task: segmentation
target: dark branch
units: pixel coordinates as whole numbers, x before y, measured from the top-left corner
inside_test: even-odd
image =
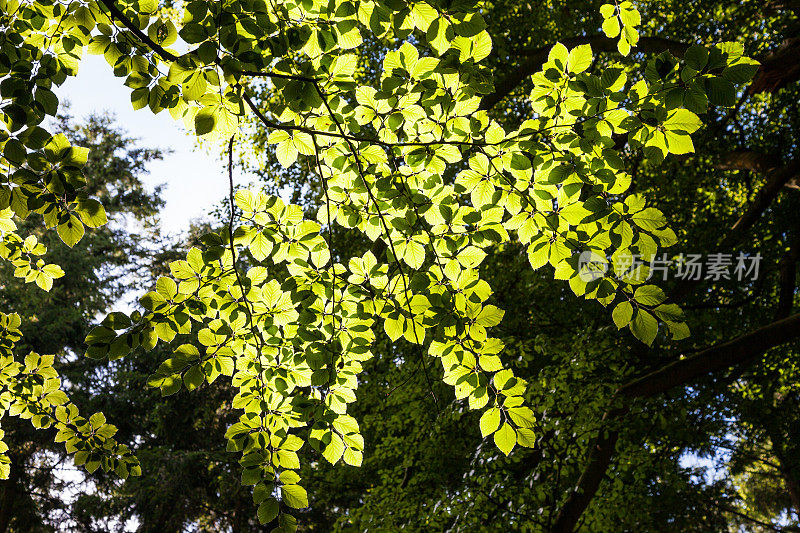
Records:
[[[152,50],[157,53],[163,58],[172,61],[177,61],[178,57],[165,49],[157,43],[150,39],[149,36],[136,26],[115,4],[113,0],[100,0],[103,5],[109,10],[114,19],[120,22],[138,38],[142,43],[147,45]]]
[[[628,412],[627,406],[604,413],[599,435],[590,446],[588,461],[579,479],[575,489],[570,495],[567,501],[561,509],[552,528],[555,533],[571,533],[575,528],[581,516],[596,493],[609,465],[614,452],[619,435],[617,430],[605,428],[611,421],[619,418]]]
[[[794,231],[791,235],[791,241],[788,249],[782,258],[779,265],[779,295],[775,318],[780,319],[790,316],[792,310],[796,286],[797,264],[800,259],[800,231],[796,227]]]
[[[708,374],[732,367],[749,363],[770,349],[800,337],[800,313],[767,325],[752,332],[725,343],[716,345],[631,382],[620,389],[618,394],[629,399],[651,397],[677,386],[689,383]]]
[[[486,110],[490,109],[514,90],[526,78],[540,70],[542,66],[546,61],[553,44],[533,50],[522,50],[513,52],[527,58],[505,77],[495,83],[495,92],[483,97],[480,108]],[[642,37],[637,46],[637,50],[649,53],[657,53],[668,51],[680,56],[689,48],[688,44],[656,37]],[[617,50],[617,41],[601,35],[594,35],[590,36],[582,36],[565,39],[560,42],[569,48],[585,44],[590,44],[594,51],[613,52]]]
[[[651,397],[677,386],[687,384],[708,374],[734,366],[745,365],[753,361],[768,350],[800,337],[800,314],[775,322],[728,342],[707,349],[629,383],[618,390],[613,400],[621,399],[626,403],[607,412],[603,417],[604,423],[590,447],[589,458],[575,489],[561,509],[553,529],[558,532],[571,532],[596,493],[613,457],[619,433],[611,425],[628,412],[629,402],[637,398]]]
[[[753,151],[735,151],[722,154],[718,163],[716,164],[716,168],[723,170],[747,170],[761,174],[772,171],[781,166],[781,159],[777,155],[771,154],[765,154]]]
[[[731,228],[717,246],[715,250],[727,251],[741,242],[751,227],[755,224],[779,193],[783,187],[800,173],[800,158],[787,165],[768,172],[767,182],[757,194],[753,201],[744,213]],[[686,296],[701,280],[687,280],[680,281],[670,294],[670,300],[677,301]],[[755,164],[752,159],[749,164]]]
[[[726,506],[721,505],[713,500],[709,500],[710,503],[722,511],[735,515],[743,519],[775,532],[780,532],[785,531],[777,527],[772,524],[758,520],[738,511]]]
[[[170,52],[154,41],[128,18],[115,4],[113,0],[100,0],[110,12],[113,18],[121,23],[136,36],[139,41],[155,52],[162,58],[171,61],[178,61],[180,57]],[[239,74],[250,76],[264,77],[312,82],[316,79],[305,76],[269,72],[243,71]],[[223,67],[221,58],[215,56],[214,63]]]
[[[738,219],[726,236],[720,243],[719,248],[723,249],[741,242],[747,232],[769,206],[785,184],[800,173],[800,158],[788,165],[774,170],[769,173],[767,182],[759,192],[747,211]]]
[[[800,79],[800,61],[798,57],[800,50],[800,38],[795,37],[786,40],[780,45],[760,59],[761,64],[748,90],[748,94],[757,94],[763,92],[774,93],[791,83]]]

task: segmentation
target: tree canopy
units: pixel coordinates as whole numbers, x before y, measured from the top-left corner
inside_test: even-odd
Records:
[[[797,175],[792,130],[798,113],[794,73],[773,65],[795,41],[778,44],[794,19],[793,5],[776,3],[766,15],[754,4],[709,3],[681,12],[681,2],[594,3],[578,18],[564,6],[456,1],[186,1],[179,16],[154,1],[0,1],[0,88],[2,92],[0,203],[1,257],[14,267],[7,274],[48,292],[71,275],[45,256],[44,234],[30,224],[35,219],[75,250],[107,223],[106,208],[152,213],[158,202],[139,191],[123,200],[89,181],[87,141],[44,129],[59,110],[54,88],[76,74],[84,53],[101,54],[130,90],[133,108],[167,113],[225,154],[230,183],[226,212],[160,272],[134,312],[112,312],[86,335],[86,355],[111,369],[126,397],[157,410],[158,400],[137,390],[140,374],[166,398],[184,389],[209,394],[184,422],[205,421],[225,434],[201,438],[207,449],[192,460],[224,465],[210,450],[237,452],[242,485],[252,488],[252,518],[281,532],[306,527],[476,529],[499,522],[513,529],[562,531],[631,528],[714,529],[742,517],[763,527],[800,510],[794,415],[797,393],[790,341],[800,336],[800,315],[793,315],[798,254],[796,198],[784,191]],[[38,346],[24,321],[37,318],[19,306],[2,315],[0,407],[42,429],[53,428],[78,466],[142,480],[105,484],[108,493],[156,530],[202,517],[241,530],[251,523],[234,488],[235,509],[188,510],[176,522],[125,488],[164,486],[141,467],[157,464],[142,441],[174,450],[179,444],[163,430],[153,434],[97,413],[85,418],[64,392],[51,355],[33,353],[77,348],[72,340]],[[764,260],[765,272],[750,279],[722,273],[668,282],[654,266],[680,244],[680,253],[716,254],[721,262]],[[693,482],[679,462],[688,449],[701,454],[726,445],[733,449],[729,467],[750,492],[731,499],[731,487]],[[263,190],[234,190],[233,169],[237,163],[277,180]],[[763,495],[777,489],[752,468],[775,461],[790,503]],[[664,514],[620,516],[626,508],[646,509],[660,502]],[[198,475],[192,482],[222,487],[219,477]],[[699,26],[697,8],[720,15]],[[292,202],[278,190],[290,183]],[[348,467],[363,467],[368,483]],[[178,399],[161,403],[174,414]],[[220,401],[234,410],[214,414]],[[371,437],[375,455],[364,456]]]

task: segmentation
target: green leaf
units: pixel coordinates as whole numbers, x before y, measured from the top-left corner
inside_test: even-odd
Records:
[[[84,234],[84,224],[74,215],[70,215],[67,221],[57,226],[57,231],[62,240],[67,246],[72,247],[80,241]]]
[[[481,433],[484,438],[496,431],[500,425],[500,409],[496,407],[492,407],[483,413],[480,419],[480,429]]]
[[[492,42],[489,35],[485,30],[471,39],[473,43],[473,50],[471,56],[476,63],[487,57],[491,53],[492,47]]]
[[[264,261],[269,256],[273,249],[274,243],[261,232],[257,232],[248,246],[248,248],[253,256],[257,261]]]
[[[102,412],[98,412],[90,416],[89,421],[93,428],[98,429],[106,423],[106,418]]]
[[[548,56],[548,62],[553,62],[563,70],[566,69],[567,64],[569,55],[569,51],[564,45],[560,43],[556,43],[552,48]]]
[[[457,24],[453,27],[457,35],[465,37],[473,37],[477,35],[485,29],[486,29],[486,23],[483,17],[478,13],[474,13],[461,22]]]
[[[181,389],[182,383],[181,379],[177,378],[173,376],[168,377],[164,378],[159,386],[162,397],[170,396],[176,393]]]
[[[612,313],[613,320],[618,329],[622,329],[630,324],[633,314],[633,305],[629,302],[625,301],[616,306]]]
[[[727,107],[733,107],[736,102],[736,90],[734,85],[729,80],[719,77],[713,77],[704,80],[706,92],[709,98],[709,102],[713,105]]]
[[[634,297],[637,302],[643,305],[650,307],[655,306],[664,301],[666,297],[662,289],[653,285],[643,285],[636,289]]]
[[[591,45],[585,44],[573,48],[569,53],[568,59],[569,71],[574,74],[584,72],[591,65],[593,57]]]
[[[606,3],[606,4],[601,5],[600,10],[601,15],[606,19],[609,18],[614,17],[616,13],[616,5]]]
[[[684,106],[691,111],[697,114],[707,112],[708,104],[708,99],[704,91],[695,85],[691,85],[684,93]]]
[[[287,140],[278,144],[276,147],[276,155],[281,165],[285,168],[289,168],[297,159],[299,153],[293,142]]]
[[[693,45],[687,49],[684,55],[685,60],[687,65],[697,71],[701,71],[707,64],[709,55],[708,49],[704,46],[700,45]]]
[[[189,78],[183,85],[183,95],[188,100],[198,100],[205,94],[208,85],[206,80],[200,71],[197,71],[189,77]]]
[[[107,223],[107,218],[105,210],[102,204],[98,201],[94,199],[84,199],[78,201],[78,206],[76,210],[82,221],[85,225],[94,228],[101,227]]]
[[[404,331],[404,326],[403,328],[404,321],[387,317],[384,322],[384,329],[386,333],[392,341],[396,341],[403,335]]]
[[[279,502],[273,498],[269,498],[260,504],[258,508],[257,515],[258,519],[261,524],[269,523],[277,517],[279,512]]]
[[[496,445],[506,456],[512,451],[516,443],[516,433],[511,425],[505,422],[500,429],[495,432],[493,437]]]
[[[673,322],[667,321],[666,323],[670,331],[672,338],[677,341],[684,339],[690,336],[690,332],[689,328],[687,324],[683,322]]]
[[[139,10],[143,13],[148,14],[152,14],[156,12],[159,6],[158,0],[139,0],[135,3],[137,3]]]
[[[426,255],[425,248],[423,244],[413,241],[406,244],[403,260],[411,267],[415,269],[421,268],[424,263]]]
[[[702,126],[702,122],[697,115],[690,111],[685,109],[677,109],[670,112],[664,123],[665,130],[684,132],[690,134],[695,132]]]
[[[205,107],[199,111],[195,117],[194,121],[196,134],[200,136],[210,133],[214,130],[217,120],[215,110],[213,107]]]
[[[308,499],[306,490],[299,485],[295,484],[281,485],[281,493],[283,501],[290,507],[297,509],[308,507]]]
[[[331,441],[325,447],[323,451],[323,455],[331,464],[335,464],[342,456],[345,450],[345,446],[340,436],[332,432],[331,437]]]
[[[619,6],[621,7],[619,14],[621,19],[623,23],[626,27],[633,28],[641,24],[641,17],[637,9],[633,8],[631,4],[628,2],[626,7],[625,2]]]
[[[646,208],[633,214],[631,218],[637,226],[647,231],[656,231],[666,225],[666,219],[660,210],[653,208]]]
[[[652,345],[657,333],[658,327],[657,321],[651,314],[646,311],[639,309],[630,325],[630,330],[636,338],[648,345]]]
[[[758,63],[752,62],[754,63],[741,63],[730,66],[723,70],[722,75],[725,79],[735,84],[744,84],[749,82],[755,75],[759,67]]]
[[[621,27],[619,20],[615,17],[611,17],[604,20],[602,24],[602,29],[605,35],[610,38],[615,38],[620,35]]]
[[[183,377],[183,381],[185,386],[188,390],[193,390],[203,383],[205,379],[205,375],[201,369],[200,365],[194,365],[187,370]]]
[[[76,24],[90,31],[94,28],[96,24],[90,10],[85,7],[81,6],[75,10],[73,14]]]
[[[623,32],[622,36],[618,42],[617,46],[619,53],[624,56],[628,56],[630,54],[631,46],[630,42],[626,38]]]
[[[667,131],[664,134],[666,140],[667,148],[671,154],[679,155],[692,153],[696,152],[694,146],[691,136],[678,133],[671,131]]]
[[[296,533],[297,529],[297,519],[293,516],[286,513],[281,513],[279,516],[279,528],[273,529],[272,533]]]
[[[518,407],[509,407],[508,412],[511,419],[518,427],[529,429],[534,427],[536,419],[534,413],[529,407],[520,406]]]
[[[168,20],[156,20],[148,27],[148,36],[163,47],[168,47],[175,43],[178,35],[177,30],[172,21]]]
[[[9,161],[15,165],[20,165],[25,162],[27,153],[25,148],[19,140],[12,138],[7,140],[3,150],[3,156]]]
[[[659,306],[653,311],[659,319],[666,321],[681,321],[683,317],[683,312],[681,308],[676,304],[664,304]]]

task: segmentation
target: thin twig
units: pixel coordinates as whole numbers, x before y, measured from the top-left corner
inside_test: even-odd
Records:
[[[338,329],[336,325],[336,271],[333,253],[333,232],[330,205],[330,200],[327,181],[323,174],[320,158],[320,151],[316,136],[312,135],[315,152],[315,157],[318,173],[323,187],[326,204],[327,218],[328,246],[331,264],[331,294],[332,304],[331,311],[332,329],[331,340],[335,342]],[[330,390],[330,386],[333,379],[334,355],[334,350],[331,348],[331,359],[329,363],[328,393]],[[321,324],[324,329],[326,311],[327,305],[324,305],[322,313],[323,319]],[[338,324],[341,329],[342,322],[341,317]]]
[[[133,23],[115,4],[112,0],[100,0],[109,10],[115,19],[122,23],[126,28],[134,34],[141,43],[146,45],[163,59],[171,61],[178,61],[180,57],[167,50],[153,40]],[[268,72],[266,71],[241,71],[243,75],[312,82],[317,80],[307,76]],[[222,60],[218,55],[212,60],[217,65],[222,66]],[[190,51],[186,55],[191,55],[194,51]]]
[[[403,268],[401,260],[397,254],[392,240],[390,231],[377,199],[372,191],[366,178],[366,173],[364,169],[358,152],[346,134],[342,125],[335,115],[330,105],[324,92],[316,82],[314,85],[328,112],[331,118],[334,122],[341,135],[345,140],[356,162],[359,174],[370,199],[374,204],[385,233],[387,241],[399,270],[403,286],[407,309],[410,316],[411,325],[415,340],[424,364],[424,354],[421,353],[421,344],[417,332],[417,325],[414,319],[414,314],[410,306],[410,300],[408,296],[408,283],[406,275]],[[429,388],[437,413],[440,412],[438,400],[432,387],[427,371],[427,366],[425,366],[425,373]]]

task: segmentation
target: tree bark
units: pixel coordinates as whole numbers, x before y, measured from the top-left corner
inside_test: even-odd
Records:
[[[744,151],[740,150],[725,153],[720,156],[720,161],[716,164],[716,168],[723,170],[749,170],[761,174],[771,171],[782,166],[780,157],[773,154],[768,154],[752,151]]]
[[[779,46],[759,59],[761,64],[748,90],[748,94],[757,94],[763,92],[773,93],[800,79],[800,60],[797,59],[800,52],[800,38],[793,37],[786,40]]]
[[[711,347],[691,356],[668,365],[659,370],[628,383],[619,390],[620,395],[630,399],[652,397],[679,385],[686,384],[705,375],[736,366],[751,362],[769,349],[786,343],[800,337],[800,314],[796,314],[775,322],[728,342]]]
[[[780,319],[784,318],[790,315],[793,307],[796,287],[797,264],[800,259],[800,228],[795,228],[790,243],[789,248],[781,259],[779,266],[779,298],[775,318]]]
[[[582,472],[575,489],[559,512],[552,529],[555,533],[569,533],[573,531],[584,510],[586,509],[596,493],[604,477],[616,447],[619,436],[617,429],[601,427],[600,433],[591,445],[586,468]],[[623,407],[604,413],[602,426],[608,425],[624,416],[628,411],[628,406]]]

